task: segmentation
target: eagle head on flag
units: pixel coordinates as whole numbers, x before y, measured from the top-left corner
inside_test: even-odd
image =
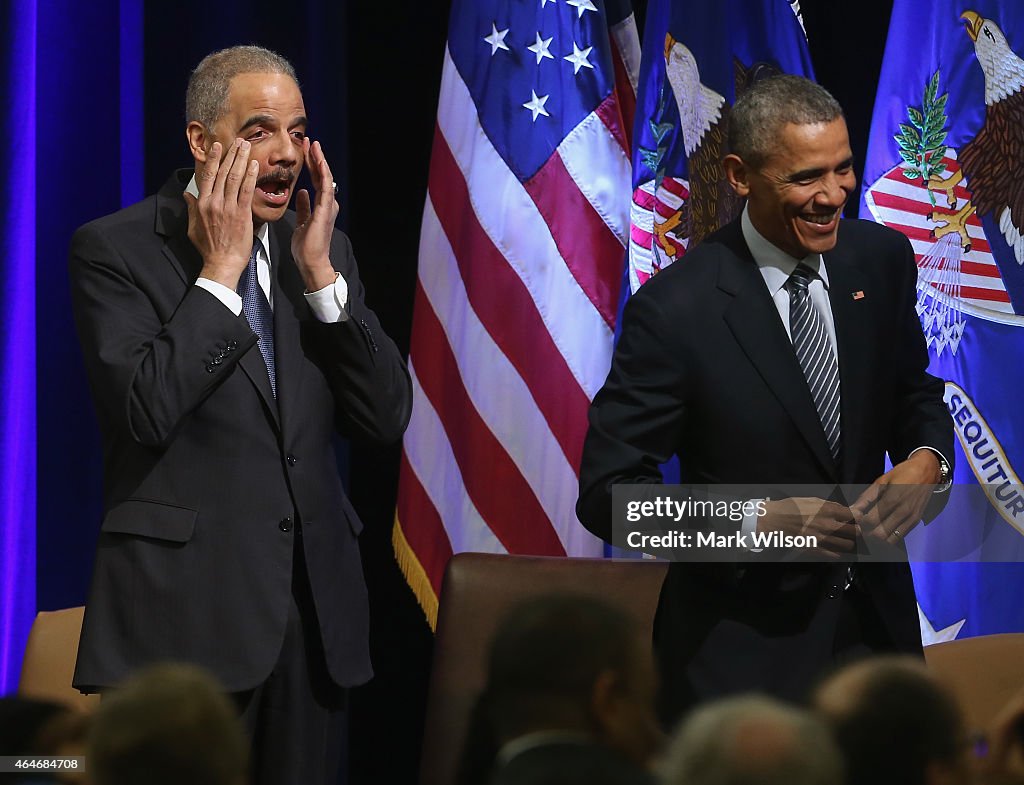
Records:
[[[631,292],[739,213],[742,203],[725,181],[720,163],[726,153],[730,110],[736,98],[755,81],[780,72],[812,75],[798,4],[780,0],[733,0],[709,5],[661,0],[648,7],[634,138],[633,191],[630,226],[629,271]],[[734,19],[745,19],[742,26],[734,25]]]

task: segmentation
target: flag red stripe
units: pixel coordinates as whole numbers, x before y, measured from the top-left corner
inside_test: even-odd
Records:
[[[873,195],[874,201],[878,206],[920,215],[923,206],[920,202],[901,196],[881,193],[876,191]],[[900,227],[902,231],[915,239],[934,240],[929,234],[928,230],[918,227]],[[990,247],[985,239],[971,237],[972,247],[979,252],[990,252]],[[975,219],[969,219],[968,223],[972,226],[981,226]],[[946,214],[943,209],[942,214]]]
[[[679,207],[674,207],[658,199],[655,204],[655,211],[663,218],[667,218],[671,217],[681,210]]]
[[[644,209],[651,209],[655,202],[655,198],[653,194],[638,188],[634,191],[633,198],[633,202],[640,207]]]
[[[620,104],[617,95],[613,92],[606,97],[597,107],[594,112],[608,129],[611,134],[616,140],[626,157],[630,156],[629,137],[626,130],[625,119],[623,115],[623,108]]]
[[[547,329],[528,290],[479,223],[468,194],[467,184],[439,128],[435,134],[428,188],[433,206],[454,251],[470,304],[492,338],[523,379],[574,471],[578,471],[587,422],[589,399],[563,358]]]
[[[614,329],[618,292],[626,252],[622,245],[576,184],[557,150],[533,177],[523,184],[551,232],[552,237],[559,252],[573,276],[610,328]]]
[[[959,288],[958,298],[968,300],[977,300],[991,302],[1010,303],[1010,298],[1006,292],[961,285]],[[953,288],[949,286],[932,286],[947,294],[953,295]]]
[[[645,248],[650,248],[653,242],[653,234],[646,232],[638,226],[634,224],[632,225],[630,230],[631,234],[631,239],[639,245]]]
[[[631,81],[620,51],[613,38],[613,43],[611,47],[612,61],[614,69],[614,91],[609,98],[615,99],[620,133],[616,135],[627,157],[631,152],[632,136],[636,107],[636,102]],[[615,135],[615,131],[605,118],[599,105],[597,113]],[[609,101],[606,99],[602,106]]]
[[[682,199],[688,198],[689,192],[684,184],[671,177],[665,177],[662,181],[660,188],[665,190]]]
[[[453,553],[449,539],[438,512],[409,463],[403,450],[399,470],[399,486],[401,490],[397,502],[398,516],[405,538],[427,576],[436,595],[440,590],[444,570]]]
[[[1002,280],[999,270],[994,264],[974,262],[965,260],[959,261],[959,269],[962,274],[975,275],[975,276],[993,278]],[[946,268],[947,265],[944,260],[939,263],[937,269],[942,270]],[[922,255],[916,255],[918,262],[925,257]]]
[[[538,499],[501,444],[480,416],[464,387],[456,360],[443,329],[420,284],[415,295],[421,307],[415,309],[412,329],[418,344],[413,367],[428,368],[429,372],[417,375],[424,393],[436,411],[446,433],[468,495],[497,538],[509,552],[539,555],[566,555],[562,545]]]
[[[935,243],[935,238],[930,235],[930,230],[920,227],[905,225],[893,222],[885,224],[892,228],[896,229],[906,235],[909,239],[914,240],[931,243]],[[984,240],[971,237],[972,249],[982,253],[990,253],[990,249],[988,243]]]

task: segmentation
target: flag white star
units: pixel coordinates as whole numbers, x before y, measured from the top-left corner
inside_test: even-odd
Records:
[[[492,48],[491,52],[492,56],[500,49],[508,51],[509,47],[505,44],[504,40],[510,30],[507,28],[502,31],[497,30],[496,24],[492,23],[492,31],[490,35],[483,38]]]
[[[967,619],[962,619],[947,627],[937,631],[918,604],[919,618],[922,636],[922,642],[925,646],[954,640]]]
[[[588,57],[593,48],[588,46],[585,50],[580,50],[574,40],[573,45],[573,53],[563,58],[573,64],[574,68],[574,74],[578,74],[580,68],[584,67],[593,69],[593,65],[588,62]]]
[[[542,40],[539,31],[536,34],[536,42],[532,45],[526,48],[535,53],[538,66],[543,58],[554,59],[548,49],[554,37],[550,37]]]
[[[541,0],[541,3],[542,9],[545,8],[547,3],[550,2],[554,4],[557,0]]]
[[[532,112],[533,116],[533,122],[536,122],[537,116],[542,115],[546,117],[550,116],[544,106],[550,95],[538,97],[535,91],[531,89],[532,99],[528,102],[521,105]]]
[[[578,18],[582,18],[585,11],[592,11],[596,12],[597,10],[592,0],[566,0],[569,5],[577,8],[578,14]]]

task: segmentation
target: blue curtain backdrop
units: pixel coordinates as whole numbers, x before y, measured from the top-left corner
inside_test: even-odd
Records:
[[[18,139],[19,160],[9,163],[0,191],[0,314],[0,456],[19,455],[21,461],[5,460],[0,464],[0,694],[8,690],[18,666],[29,623],[35,610],[35,412],[35,348],[33,338],[35,275],[34,267],[35,245],[35,179],[31,174],[36,159],[35,116],[36,8],[28,3],[4,9],[2,94],[7,97],[7,108],[3,116],[2,131],[4,140]]]

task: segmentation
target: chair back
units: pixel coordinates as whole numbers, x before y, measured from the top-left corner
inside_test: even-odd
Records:
[[[993,719],[1012,697],[1024,688],[1024,633],[1007,633],[967,638],[934,644],[924,649],[927,664],[937,675],[940,680],[952,690],[964,711],[969,732],[982,732],[988,729]]]
[[[19,683],[18,694],[24,697],[55,702],[85,711],[94,711],[99,701],[99,695],[84,695],[72,687],[72,682],[85,608],[80,606],[49,612],[40,612],[33,623],[26,646]]]
[[[637,619],[649,640],[659,593],[668,564],[649,560],[621,560],[518,556],[463,553],[454,556],[449,562],[442,585],[428,698],[420,771],[420,785],[451,785],[455,779],[470,712],[485,681],[486,656],[498,622],[511,607],[526,599],[548,593],[569,592],[596,596],[620,607]]]

